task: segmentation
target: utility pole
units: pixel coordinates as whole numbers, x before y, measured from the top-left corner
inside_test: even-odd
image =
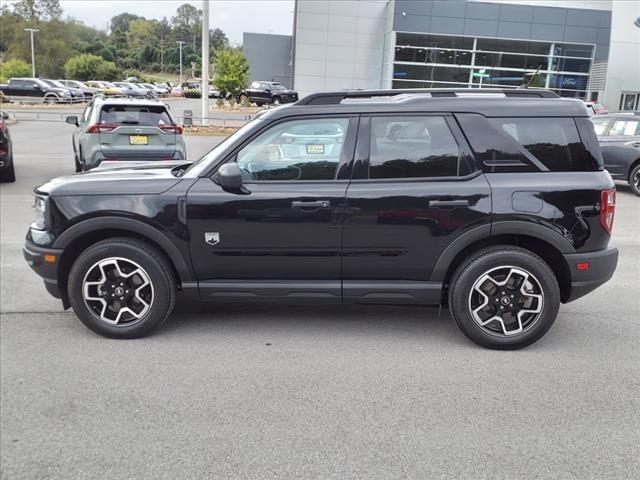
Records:
[[[160,43],[161,61],[161,72],[165,71],[164,70],[164,55],[163,42],[163,38],[161,35],[160,39]]]
[[[183,80],[183,71],[182,50],[182,46],[187,42],[181,41],[176,41],[177,44],[179,44],[179,67],[180,75],[180,85],[182,88]]]
[[[201,75],[202,82],[201,89],[201,104],[202,114],[201,125],[208,125],[208,113],[209,77],[209,0],[203,0],[202,29],[202,52],[201,56],[202,60]]]
[[[35,77],[35,65],[34,44],[34,33],[39,31],[38,29],[26,28],[23,30],[30,32],[31,45],[31,49],[32,71],[32,77],[36,78]]]

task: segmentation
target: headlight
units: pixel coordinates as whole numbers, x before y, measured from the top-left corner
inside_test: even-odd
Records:
[[[39,230],[46,230],[47,226],[47,197],[35,195],[33,205],[35,213],[35,220],[31,227]]]

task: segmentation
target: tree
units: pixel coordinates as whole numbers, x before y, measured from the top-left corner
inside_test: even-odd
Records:
[[[124,33],[129,31],[129,27],[131,22],[135,20],[144,20],[144,17],[139,16],[134,14],[127,13],[123,13],[116,16],[112,17],[110,24],[110,31],[113,33],[116,29]]]
[[[0,77],[5,81],[10,78],[15,77],[27,77],[31,76],[31,65],[26,62],[22,60],[16,59],[10,59],[5,62],[0,63]]]
[[[228,38],[224,32],[220,28],[216,28],[209,32],[210,44],[210,48],[215,52],[220,50],[224,50],[229,48],[229,42]]]
[[[83,54],[71,58],[65,63],[64,68],[65,74],[67,78],[75,79],[84,81],[93,79],[104,80],[110,80],[115,79],[119,72],[116,66],[113,62],[109,62],[98,56],[90,54]]]
[[[218,90],[230,93],[236,95],[240,94],[246,85],[249,77],[249,66],[241,50],[237,49],[227,49],[216,52],[214,59],[215,70],[214,81],[214,85]]]
[[[59,18],[62,14],[62,9],[58,0],[20,0],[13,4],[13,11],[19,16],[31,21],[36,20]]]

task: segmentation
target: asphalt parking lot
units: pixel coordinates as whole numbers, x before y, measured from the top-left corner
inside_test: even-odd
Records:
[[[1,478],[8,479],[236,478],[241,479],[303,478],[422,479],[631,479],[640,478],[640,200],[620,183],[613,239],[620,249],[619,267],[612,281],[587,297],[562,307],[555,325],[542,340],[523,351],[505,352],[485,350],[471,343],[457,329],[446,311],[419,307],[335,307],[220,306],[197,313],[182,309],[150,338],[127,341],[108,340],[94,335],[47,293],[40,279],[28,268],[21,255],[22,242],[31,218],[31,189],[50,178],[73,172],[71,128],[63,123],[24,121],[10,127],[14,142],[17,182],[0,186],[0,252]],[[221,140],[213,137],[185,137],[190,156],[196,158]]]

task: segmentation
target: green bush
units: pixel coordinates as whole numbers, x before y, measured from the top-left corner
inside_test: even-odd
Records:
[[[215,71],[214,84],[218,90],[230,93],[234,95],[239,95],[247,84],[249,71],[249,66],[242,52],[236,49],[229,49],[216,52],[214,60],[215,66]]]
[[[32,73],[31,65],[26,62],[22,60],[14,59],[10,59],[5,62],[0,62],[0,78],[4,84],[9,78],[16,77],[30,77]]]
[[[71,58],[66,62],[64,68],[66,77],[72,79],[80,80],[84,81],[89,80],[113,80],[118,77],[119,71],[114,63],[105,61],[102,57],[90,54],[83,54]]]

